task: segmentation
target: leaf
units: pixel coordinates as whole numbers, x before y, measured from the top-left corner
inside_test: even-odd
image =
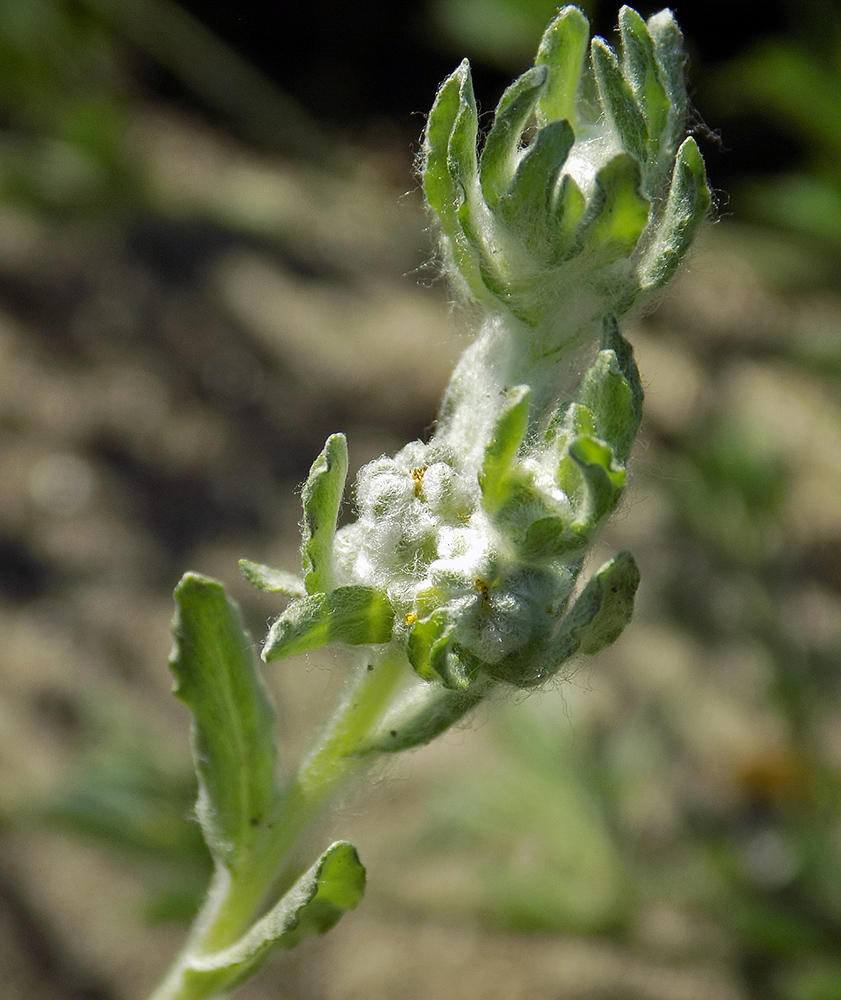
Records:
[[[461,94],[464,78],[469,75],[469,63],[465,59],[457,70],[443,82],[439,89],[429,115],[424,133],[424,157],[423,184],[428,203],[438,216],[446,232],[452,236],[455,228],[454,224],[457,201],[455,184],[449,168],[449,145],[451,132],[460,108]]]
[[[547,81],[548,71],[545,66],[535,66],[523,74],[504,91],[496,110],[493,124],[485,142],[480,161],[480,176],[482,192],[489,207],[494,211],[498,208],[500,200],[507,192],[513,178],[520,141],[523,130]]]
[[[667,131],[660,136],[661,158],[665,160],[671,158],[683,133],[687,107],[687,99],[685,83],[685,52],[682,34],[670,9],[663,9],[648,19],[647,27],[653,42],[661,79],[666,93],[669,107]]]
[[[577,124],[577,100],[579,84],[584,67],[589,36],[589,23],[578,7],[568,6],[562,9],[545,31],[538,50],[535,65],[545,65],[549,72],[548,82],[538,101],[537,108],[538,124],[543,125],[556,120],[566,120],[574,129]]]
[[[588,542],[587,534],[575,528],[567,519],[549,516],[540,518],[532,522],[527,529],[523,540],[518,546],[518,552],[522,560],[529,562],[554,560],[580,549]]]
[[[397,752],[425,745],[462,719],[485,698],[491,686],[480,678],[465,690],[453,690],[442,686],[420,683],[404,692],[403,696],[391,705],[382,719],[358,752],[363,755],[386,752]]]
[[[592,59],[600,98],[607,119],[612,123],[624,149],[642,163],[646,163],[647,141],[647,130],[643,116],[637,104],[629,83],[622,75],[615,52],[599,37],[593,39],[591,46]]]
[[[528,429],[528,423],[531,394],[529,386],[518,386],[507,391],[505,401],[496,422],[491,439],[486,449],[479,482],[483,498],[483,504],[488,513],[493,514],[502,507],[507,499],[510,474],[521,445]]]
[[[246,581],[262,591],[270,593],[278,593],[293,597],[303,596],[307,593],[304,584],[298,576],[281,570],[247,560],[241,559],[238,564],[242,575]]]
[[[612,446],[616,460],[625,461],[638,432],[642,414],[643,392],[631,345],[622,336],[614,317],[608,317],[605,322],[601,349],[594,363],[585,375],[576,394],[576,400],[592,412],[597,435]]]
[[[522,156],[508,194],[500,201],[499,210],[504,220],[519,233],[533,253],[545,253],[553,196],[559,174],[574,143],[574,137],[571,126],[565,121],[555,121],[540,130],[535,139]]]
[[[669,100],[661,80],[655,52],[654,44],[645,21],[636,11],[624,5],[619,12],[619,24],[622,41],[622,73],[630,85],[645,120],[650,146],[649,155],[656,159],[659,152],[659,139],[668,122]]]
[[[393,609],[385,594],[371,587],[349,586],[336,589],[326,594],[318,594],[294,600],[273,624],[263,647],[262,658],[266,662],[312,651],[332,641],[355,645],[386,643],[391,640],[394,617]]]
[[[586,499],[582,505],[575,525],[576,529],[592,532],[607,515],[617,506],[628,477],[623,466],[617,466],[613,460],[613,452],[610,446],[594,437],[583,436],[574,440],[569,447],[569,455],[581,470],[586,487]]]
[[[687,138],[677,152],[670,190],[660,219],[655,228],[655,238],[642,259],[639,269],[641,289],[649,292],[660,288],[668,282],[687,250],[698,228],[707,216],[711,200],[703,159],[693,138]]]
[[[332,587],[333,544],[348,468],[348,458],[346,438],[341,434],[333,434],[328,438],[324,448],[311,467],[308,478],[302,490],[303,517],[302,538],[302,559],[306,592],[310,594],[324,592]]]
[[[251,641],[243,626],[236,606],[227,597],[221,582],[188,572],[175,589],[176,611],[172,626],[174,645],[169,664],[175,678],[174,693],[193,712],[193,752],[199,783],[197,813],[206,840],[215,858],[231,870],[235,868],[260,834],[262,825],[272,814],[278,800],[275,772],[277,756],[273,733],[274,714],[260,675],[255,668]]]
[[[563,621],[553,643],[554,651],[559,663],[577,654],[594,655],[614,642],[631,620],[635,594],[640,581],[639,571],[631,552],[622,551],[597,571],[588,582]]]
[[[410,630],[406,646],[407,657],[412,667],[423,680],[430,681],[440,679],[442,672],[441,660],[448,644],[455,624],[441,611],[433,613],[429,618],[418,620]]]
[[[578,236],[595,255],[599,264],[610,262],[621,256],[628,256],[634,251],[640,236],[648,221],[650,203],[641,191],[641,169],[638,160],[628,153],[619,153],[599,170],[595,179],[595,189],[592,195],[579,231]]]
[[[549,264],[554,265],[559,264],[568,257],[572,256],[581,249],[581,242],[575,238],[587,207],[587,202],[583,193],[571,175],[565,173],[550,210],[549,237]]]
[[[307,936],[324,934],[332,928],[346,912],[355,908],[365,894],[366,872],[353,845],[342,840],[331,845],[315,864],[299,879],[286,895],[237,942],[229,948],[204,958],[197,956],[191,958],[183,974],[184,996],[204,996],[229,991],[249,977],[260,968],[272,952],[291,949]]]

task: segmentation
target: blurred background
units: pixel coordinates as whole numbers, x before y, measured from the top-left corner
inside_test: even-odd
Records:
[[[140,1000],[176,952],[207,879],[208,862],[189,812],[193,795],[186,711],[169,695],[171,589],[187,568],[220,577],[240,603],[256,640],[279,605],[238,580],[239,557],[296,567],[300,484],[330,431],[347,431],[354,467],[425,433],[465,332],[436,273],[412,158],[438,83],[468,54],[481,106],[489,112],[512,75],[527,66],[555,4],[541,0],[448,0],[210,4],[192,0],[1,0],[0,26],[0,981],[9,1000]],[[430,1000],[446,995],[493,1000],[836,1000],[841,994],[841,12],[832,0],[777,0],[750,24],[748,4],[686,1],[676,11],[687,38],[693,121],[717,194],[716,216],[658,311],[630,325],[648,396],[630,491],[602,546],[632,548],[644,572],[635,621],[619,643],[551,691],[499,700],[461,730],[394,762],[336,809],[301,857],[307,863],[336,835],[353,839],[369,869],[369,896],[336,930],[276,962],[240,994],[247,1000]],[[270,671],[285,759],[292,762],[343,680],[341,657],[321,654]],[[582,4],[597,31],[612,39],[615,5]]]

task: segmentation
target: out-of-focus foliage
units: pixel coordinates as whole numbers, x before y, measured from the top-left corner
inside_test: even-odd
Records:
[[[458,54],[472,53],[471,58],[478,58],[505,69],[517,68],[525,63],[533,54],[534,42],[555,14],[559,5],[553,0],[430,0],[429,11],[432,19],[447,47]],[[589,17],[596,4],[592,1],[577,4],[585,15]]]
[[[784,136],[799,152],[799,162],[777,176],[747,177],[735,186],[734,206],[768,227],[786,230],[837,256],[841,242],[841,27],[841,13],[835,3],[824,1],[795,7],[789,34],[763,39],[720,70],[711,78],[709,90],[715,104],[725,113],[751,113],[761,116],[776,133]]]
[[[99,17],[84,6],[61,0],[8,0],[0,5],[0,166],[0,197],[3,201],[26,204],[61,213],[113,211],[132,190],[135,180],[125,136],[126,127],[127,83],[118,44]]]

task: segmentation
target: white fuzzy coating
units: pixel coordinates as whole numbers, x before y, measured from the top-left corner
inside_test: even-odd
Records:
[[[358,521],[338,531],[334,550],[340,584],[370,586],[386,592],[396,612],[395,638],[406,637],[409,622],[442,608],[454,625],[453,640],[484,662],[494,665],[527,644],[536,627],[544,627],[546,617],[566,602],[574,582],[574,569],[562,562],[542,567],[524,566],[517,558],[515,547],[483,509],[477,473],[473,470],[460,471],[441,459],[441,450],[433,443],[413,442],[393,458],[381,457],[360,470],[356,488]],[[539,511],[569,512],[569,502],[554,481],[547,460],[536,448],[524,464],[545,495]]]

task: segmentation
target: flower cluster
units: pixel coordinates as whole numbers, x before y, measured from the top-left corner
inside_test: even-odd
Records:
[[[331,436],[304,486],[303,583],[249,563],[243,569],[255,584],[292,594],[293,600],[271,629],[262,655],[266,661],[311,650],[331,641],[360,646],[387,644],[400,648],[419,678],[441,694],[420,709],[395,709],[384,723],[396,748],[431,739],[499,682],[527,688],[545,681],[575,654],[592,654],[614,641],[630,618],[639,575],[631,554],[622,551],[578,588],[579,573],[595,535],[623,496],[627,459],[641,419],[642,389],[631,349],[619,331],[618,318],[668,280],[710,206],[702,159],[692,138],[682,139],[686,103],[680,35],[671,13],[664,10],[646,22],[627,6],[620,11],[621,57],[598,37],[588,46],[588,24],[576,7],[562,9],[543,37],[534,65],[505,91],[479,154],[477,113],[466,61],[441,87],[426,126],[423,161],[423,188],[440,224],[442,256],[455,285],[483,312],[478,334],[452,375],[434,437],[362,468],[356,486],[357,521],[336,531],[348,464],[344,437]],[[581,350],[590,351],[584,376],[572,390],[560,390]]]

